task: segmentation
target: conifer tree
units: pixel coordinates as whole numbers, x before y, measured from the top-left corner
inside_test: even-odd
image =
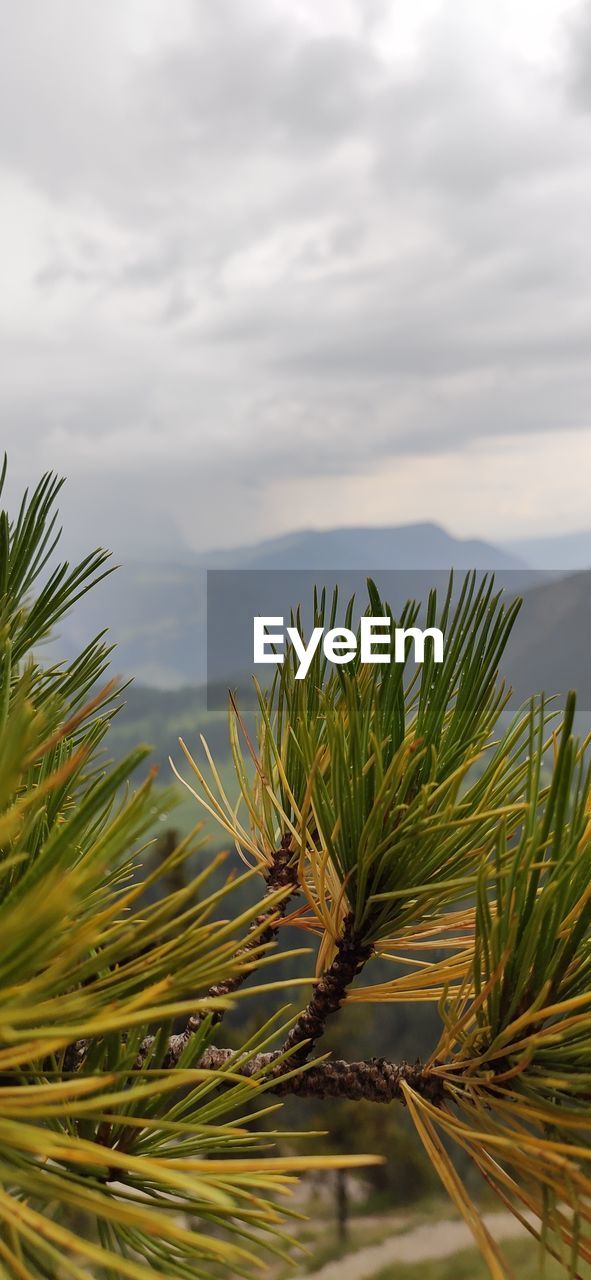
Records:
[[[250,1274],[269,1251],[289,1256],[289,1234],[278,1202],[300,1168],[361,1162],[268,1151],[274,1134],[257,1132],[257,1115],[268,1112],[269,1069],[248,1070],[277,1030],[272,1021],[222,1064],[207,1059],[216,1024],[245,975],[265,961],[271,927],[286,893],[280,885],[248,911],[231,905],[248,873],[214,892],[207,884],[220,859],[210,859],[198,875],[173,876],[199,842],[198,833],[170,849],[161,864],[142,874],[142,849],[159,813],[171,808],[171,792],[155,791],[151,773],[134,791],[128,780],[148,754],[142,746],[114,768],[105,763],[105,735],[121,701],[116,686],[104,680],[110,649],[101,635],[72,662],[44,662],[42,643],[69,609],[108,572],[106,553],[97,550],[76,567],[53,562],[58,536],[55,505],[61,482],[47,474],[12,521],[4,510],[0,516],[0,1275],[13,1278],[109,1277],[113,1280]],[[188,1022],[190,1034],[172,1035],[178,1019]]]
[[[44,661],[42,644],[65,614],[110,569],[101,550],[74,567],[55,562],[58,480],[48,474],[12,519],[0,516],[0,1266],[8,1277],[225,1277],[255,1272],[265,1249],[287,1257],[291,1244],[281,1195],[299,1170],[348,1161],[313,1154],[313,1143],[256,1124],[285,1095],[326,1099],[341,1098],[408,1107],[419,1137],[456,1206],[466,1217],[494,1278],[511,1274],[455,1170],[453,1147],[468,1153],[484,1180],[573,1277],[591,1257],[591,837],[589,752],[573,735],[574,695],[561,718],[540,695],[511,719],[499,671],[519,606],[475,574],[426,603],[425,624],[443,629],[444,662],[402,663],[329,667],[320,650],[303,682],[288,656],[269,690],[258,689],[258,731],[254,740],[230,698],[230,743],[242,805],[229,798],[206,742],[204,764],[186,744],[184,779],[246,863],[240,878],[209,888],[219,861],[202,848],[198,875],[171,876],[201,842],[199,831],[168,850],[162,864],[142,871],[143,846],[172,796],[157,789],[151,774],[135,789],[129,776],[147,757],[142,747],[115,767],[105,761],[109,726],[122,692],[105,680],[110,651],[103,634],[70,662]],[[437,1002],[442,1032],[426,1062],[355,1058],[324,1057],[323,1036],[345,1002]],[[280,981],[284,926],[296,926],[316,957],[301,999],[235,1048],[224,1045],[224,1014],[235,1002]],[[237,890],[250,881],[261,887],[252,908],[236,908]],[[316,626],[335,616],[337,602],[315,599]],[[392,615],[370,582],[367,613]],[[410,602],[396,623],[412,627],[420,607]],[[392,965],[392,978],[375,981],[374,959]]]

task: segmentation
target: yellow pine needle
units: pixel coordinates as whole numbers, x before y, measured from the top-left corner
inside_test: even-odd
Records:
[[[0,1188],[0,1213],[14,1222],[21,1234],[35,1244],[38,1238],[46,1239],[76,1255],[83,1255],[94,1265],[116,1267],[119,1276],[135,1280],[170,1280],[166,1274],[107,1250],[57,1223],[46,1215],[40,1214],[23,1201],[15,1201]],[[256,1256],[241,1247],[184,1229],[169,1219],[163,1221],[161,1215],[156,1215],[149,1209],[138,1215],[132,1215],[129,1210],[127,1220],[139,1217],[141,1228],[146,1234],[164,1238],[172,1242],[183,1243],[195,1251],[199,1248],[204,1255],[230,1263],[241,1260],[251,1263],[256,1261]],[[77,1271],[82,1280],[87,1280],[87,1273]],[[111,1204],[111,1200],[105,1200],[105,1207]]]
[[[31,1280],[31,1272],[27,1269],[22,1261],[22,1256],[20,1259],[0,1238],[0,1257],[4,1259],[10,1265],[11,1274],[19,1280]]]
[[[227,816],[209,787],[205,778],[182,740],[178,740],[198,779],[199,784],[209,799],[209,804],[202,796],[180,773],[173,759],[169,756],[169,762],[173,772],[181,784],[210,815],[234,840],[238,841],[253,854],[259,863],[267,860],[242,827],[238,823]]]
[[[481,1219],[475,1206],[471,1201],[429,1119],[422,1114],[421,1098],[403,1081],[402,1087],[408,1108],[424,1146],[447,1191],[472,1233],[485,1261],[489,1268],[491,1280],[507,1280],[508,1272],[498,1249]]]
[[[450,1025],[442,1037],[441,1041],[430,1062],[436,1057],[445,1057],[449,1051],[449,1045],[468,1024],[474,1019],[476,1014],[485,1004],[490,994],[496,987],[504,970],[511,953],[511,947],[507,947],[497,965],[482,988],[479,994],[469,1005],[465,1012],[456,1019],[450,1020]]]
[[[268,1157],[264,1161],[247,1159],[243,1160],[232,1159],[226,1160],[207,1159],[203,1160],[180,1157],[163,1159],[160,1163],[165,1166],[186,1168],[193,1171],[206,1173],[241,1174],[273,1173],[288,1174],[306,1172],[308,1168],[329,1170],[338,1168],[351,1169],[385,1164],[385,1157],[372,1155],[330,1156],[312,1156]]]

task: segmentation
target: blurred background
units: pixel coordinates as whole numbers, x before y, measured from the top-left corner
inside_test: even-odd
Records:
[[[115,757],[139,740],[152,741],[165,783],[179,733],[192,745],[204,729],[229,778],[225,711],[205,709],[205,569],[214,568],[311,571],[494,568],[526,596],[523,627],[506,672],[522,694],[574,685],[590,707],[588,652],[591,627],[591,240],[591,4],[584,0],[309,0],[23,0],[0,0],[0,442],[9,453],[9,499],[49,468],[69,477],[61,501],[64,553],[79,557],[97,543],[111,547],[120,567],[66,623],[56,644],[65,658],[106,624],[117,647],[114,669],[135,679],[112,731],[110,749]],[[312,1189],[311,1268],[344,1253],[351,1267],[342,1280],[411,1276],[478,1276],[478,1265],[440,1225],[433,1256],[432,1216],[449,1218],[400,1116],[342,1108],[308,1119],[349,1149],[357,1134],[390,1157],[372,1184],[338,1181]],[[433,1042],[433,1014],[398,1007],[354,1029],[359,1052],[421,1053]],[[186,796],[160,840],[196,821],[195,804]],[[383,1253],[350,1260],[388,1240]],[[530,1275],[524,1253],[517,1274]]]

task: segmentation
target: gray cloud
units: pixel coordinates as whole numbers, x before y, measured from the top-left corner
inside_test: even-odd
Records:
[[[581,6],[576,6],[569,28],[570,73],[568,83],[574,104],[586,111],[591,110],[591,4],[587,3]]]
[[[126,547],[126,492],[135,545],[153,537],[155,512],[164,527],[173,493],[185,527],[209,544],[271,531],[272,495],[287,475],[304,486],[317,474],[332,484],[394,458],[416,455],[418,492],[421,460],[529,432],[543,451],[543,433],[589,429],[591,155],[587,104],[591,5],[578,6],[578,37],[565,19],[564,53],[550,66],[493,37],[472,7],[448,1],[416,33],[416,51],[400,57],[385,32],[392,6],[371,0],[345,6],[349,20],[316,27],[298,9],[264,0],[153,4],[161,25],[149,40],[134,0],[57,0],[49,7],[36,0],[0,1],[0,178],[15,201],[4,250],[13,278],[0,317],[6,371],[0,398],[6,433],[19,474],[36,462],[66,468],[81,487],[85,500],[71,503],[72,520],[99,529],[105,483],[119,512],[116,538]]]

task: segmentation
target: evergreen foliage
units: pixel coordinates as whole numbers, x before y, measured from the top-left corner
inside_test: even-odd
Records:
[[[473,575],[427,603],[425,621],[445,632],[444,663],[327,666],[320,652],[303,682],[288,656],[269,690],[258,689],[258,736],[253,743],[234,700],[229,701],[230,741],[242,803],[233,805],[205,742],[203,767],[183,743],[194,795],[213,815],[246,864],[243,875],[214,890],[207,884],[220,859],[201,854],[198,875],[172,875],[202,843],[198,829],[146,871],[142,853],[157,817],[174,799],[155,791],[152,773],[135,789],[129,779],[148,754],[141,746],[114,768],[105,760],[104,740],[122,694],[105,676],[110,649],[101,635],[71,663],[42,664],[40,646],[66,611],[110,569],[101,550],[74,567],[51,567],[57,540],[55,508],[60,482],[47,475],[12,520],[0,516],[0,1264],[8,1277],[225,1277],[251,1274],[266,1249],[287,1257],[291,1247],[280,1198],[300,1169],[368,1162],[365,1155],[348,1158],[295,1153],[297,1135],[271,1130],[268,1117],[282,1095],[323,1099],[329,1128],[331,1098],[406,1106],[430,1160],[470,1225],[493,1278],[512,1274],[460,1179],[450,1153],[455,1144],[572,1278],[591,1257],[591,776],[588,745],[574,737],[574,695],[561,716],[539,696],[507,723],[507,694],[497,675],[519,606]],[[440,1014],[440,1039],[425,1062],[314,1056],[340,1006],[389,1002],[434,1002]],[[315,953],[301,1007],[282,1012],[235,1049],[223,1047],[223,1013],[238,999],[279,986],[283,927],[296,927]],[[259,900],[247,911],[232,904],[246,882],[260,883]],[[333,623],[338,603],[317,597],[314,624]],[[374,958],[393,967],[391,979],[371,982]],[[368,614],[390,613],[370,582]],[[397,623],[412,626],[419,608],[410,602]]]
[[[291,1086],[293,1092],[389,1102],[399,1098],[407,1105],[426,1150],[457,1207],[466,1217],[494,1278],[511,1273],[460,1180],[449,1153],[454,1143],[468,1153],[490,1187],[573,1277],[582,1261],[591,1263],[591,760],[588,743],[574,737],[575,695],[569,695],[563,716],[541,694],[507,723],[507,694],[497,672],[520,602],[506,604],[490,579],[471,575],[439,605],[432,593],[424,622],[441,627],[446,638],[445,661],[416,668],[352,663],[330,670],[320,654],[306,682],[295,680],[296,661],[287,656],[269,693],[259,689],[259,737],[252,744],[235,703],[231,708],[231,740],[247,819],[229,807],[213,773],[209,779],[184,747],[198,783],[196,791],[252,864],[266,871],[280,832],[289,831],[304,902],[287,919],[319,939],[314,993],[283,1044],[302,1066],[323,1033],[325,1021],[345,1002],[437,1001],[442,1035],[426,1063],[340,1061],[312,1067]],[[397,967],[390,982],[350,984],[376,954]],[[323,596],[315,601],[314,625],[333,625],[338,603]],[[368,615],[390,614],[370,581]],[[411,602],[397,624],[411,626],[419,610]]]
[[[277,1200],[298,1170],[315,1164],[315,1156],[269,1154],[273,1135],[256,1133],[256,1114],[268,1110],[266,1073],[250,1078],[226,1065],[220,1070],[199,1066],[213,1035],[212,1009],[219,1015],[228,1001],[208,994],[217,982],[240,977],[264,956],[257,906],[239,914],[232,911],[233,882],[212,894],[207,887],[213,864],[172,893],[169,873],[195,848],[195,839],[186,840],[147,876],[141,874],[142,847],[159,814],[173,803],[171,794],[155,798],[151,775],[134,791],[127,782],[148,751],[141,747],[115,768],[109,768],[101,748],[119,697],[110,683],[97,694],[110,654],[101,636],[72,663],[43,666],[34,653],[62,615],[106,572],[106,554],[98,551],[77,567],[48,568],[56,540],[54,506],[60,483],[47,475],[12,522],[3,511],[0,521],[0,1274],[16,1278],[63,1277],[162,1278],[249,1274],[267,1250],[287,1253],[287,1238]],[[167,1061],[174,1020],[191,1014],[200,1020],[171,1071]],[[274,1027],[265,1027],[240,1050],[242,1065],[267,1046]],[[272,916],[283,895],[281,890],[265,903]],[[248,933],[248,964],[239,947]],[[318,1156],[317,1165],[340,1163]]]

